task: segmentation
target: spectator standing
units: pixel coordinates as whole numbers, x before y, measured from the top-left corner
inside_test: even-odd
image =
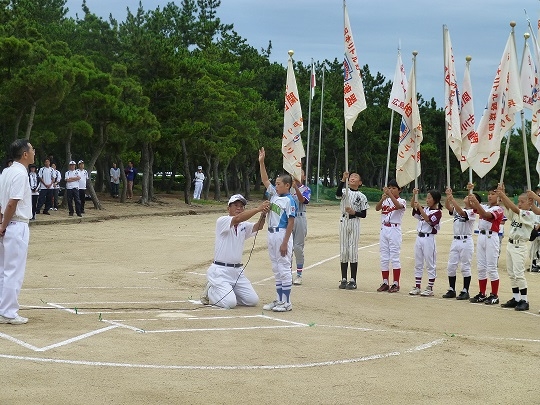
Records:
[[[202,166],[198,166],[197,171],[194,175],[194,192],[193,199],[199,200],[201,195],[202,190],[205,177],[204,173],[202,171]]]
[[[118,198],[119,194],[120,173],[120,169],[118,168],[116,163],[113,163],[111,168],[110,169],[110,189],[111,197],[116,198]]]
[[[80,178],[78,170],[75,168],[76,164],[75,161],[69,161],[69,170],[65,173],[66,187],[66,194],[69,213],[69,217],[74,215],[73,201],[75,201],[75,211],[78,217],[82,217],[80,199],[78,187]]]
[[[52,202],[52,209],[55,211],[59,210],[58,209],[58,200],[60,188],[60,182],[62,178],[60,171],[57,170],[56,165],[57,164],[53,163],[52,162],[51,167],[53,170],[53,186],[52,195],[53,193]]]
[[[137,173],[137,171],[134,165],[133,161],[130,160],[128,163],[128,167],[125,169],[125,173],[127,181],[127,199],[132,199],[133,197],[133,190],[134,180]]]
[[[29,184],[31,189],[32,197],[32,220],[35,220],[35,217],[37,206],[39,194],[39,179],[36,171],[37,169],[36,164],[29,164],[29,175],[28,173],[29,180]]]
[[[81,213],[84,214],[85,212],[85,206],[86,192],[87,182],[89,179],[89,175],[87,171],[84,167],[84,161],[79,159],[78,166],[78,174],[80,178],[78,187],[79,189],[79,196],[81,209]]]
[[[50,161],[47,157],[44,162],[44,167],[41,167],[38,172],[39,182],[40,180],[39,196],[37,205],[36,209],[36,213],[39,213],[41,211],[41,207],[44,205],[43,214],[50,215],[49,210],[51,206],[53,194],[53,170],[50,166]]]

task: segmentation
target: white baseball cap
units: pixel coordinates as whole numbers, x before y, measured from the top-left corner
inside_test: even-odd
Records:
[[[69,163],[69,165],[74,165],[77,163],[75,161],[71,160]]]
[[[202,170],[202,166],[198,166],[198,170]]]
[[[83,160],[79,160],[78,163],[78,164],[83,163],[85,162]]]
[[[241,201],[245,206],[247,204],[247,200],[240,194],[236,194],[232,196],[231,196],[228,202],[228,205],[230,205],[235,202],[237,201]]]

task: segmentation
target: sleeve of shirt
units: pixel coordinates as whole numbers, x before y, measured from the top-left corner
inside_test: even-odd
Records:
[[[222,234],[226,233],[230,230],[231,224],[233,217],[231,216],[223,216],[219,218],[218,219],[216,223],[216,234]]]
[[[520,210],[519,217],[520,215],[520,222],[521,222],[525,225],[530,228],[534,227],[535,221],[535,216],[533,212],[528,210]]]
[[[430,225],[433,227],[438,226],[442,217],[442,212],[441,210],[437,210],[429,214]]]
[[[310,200],[311,196],[311,192],[310,188],[306,186],[305,190],[302,193],[303,198],[304,196],[304,204],[308,204]]]
[[[269,198],[270,198],[275,195],[276,195],[276,191],[274,186],[271,183],[266,190]]]
[[[9,199],[20,200],[22,200],[24,196],[26,186],[29,187],[29,185],[26,179],[26,176],[21,175],[17,175],[13,178],[9,192]]]
[[[336,191],[336,198],[341,199],[343,195],[345,184],[345,183],[341,181],[338,186],[337,190]]]
[[[289,197],[288,202],[286,210],[287,217],[296,217],[296,213],[297,209],[296,201],[290,195],[290,199]]]

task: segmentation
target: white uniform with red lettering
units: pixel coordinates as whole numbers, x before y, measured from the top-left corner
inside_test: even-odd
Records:
[[[472,237],[476,215],[473,209],[463,209],[465,215],[463,216],[456,211],[450,212],[450,214],[454,216],[453,228],[454,238],[450,248],[447,269],[448,276],[452,277],[456,276],[458,266],[461,264],[461,272],[464,277],[471,277],[471,266],[474,249],[474,243]]]
[[[413,209],[413,215],[418,221],[417,229],[418,233],[415,245],[415,277],[417,282],[422,279],[424,264],[425,263],[428,275],[428,278],[432,280],[436,278],[436,250],[435,235],[440,228],[439,224],[442,216],[442,211],[439,209],[432,209],[428,207],[423,207],[424,211],[429,218],[430,223],[426,222],[419,211]]]
[[[519,215],[511,210],[505,210],[505,215],[511,222],[511,226],[508,238],[506,263],[507,267],[507,272],[510,279],[512,288],[518,288],[522,290],[527,288],[527,283],[524,275],[525,267],[525,262],[527,255],[527,244],[536,219],[534,212],[527,210],[519,210]]]
[[[392,265],[391,269],[401,269],[400,256],[400,250],[402,242],[402,235],[401,224],[406,208],[406,200],[400,197],[396,200],[401,204],[403,208],[397,210],[391,198],[386,198],[382,204],[381,213],[382,226],[380,236],[380,253],[381,269],[385,271],[390,269],[390,261]]]
[[[477,257],[478,279],[485,280],[489,277],[491,281],[499,280],[499,276],[497,267],[500,248],[500,242],[498,234],[501,222],[504,216],[504,209],[496,204],[495,206],[484,206],[484,211],[492,213],[493,219],[489,221],[480,217],[478,226],[479,234],[477,244]]]

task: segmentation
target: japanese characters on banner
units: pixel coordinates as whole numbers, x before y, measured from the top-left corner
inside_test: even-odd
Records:
[[[420,155],[420,145],[423,139],[422,128],[419,112],[416,90],[416,86],[415,67],[413,62],[413,67],[410,74],[406,96],[406,102],[403,114],[402,126],[400,133],[396,165],[396,180],[399,186],[402,187],[408,184],[421,174]]]
[[[475,128],[475,120],[472,88],[470,76],[470,63],[467,61],[462,88],[460,118],[462,139],[461,144],[461,159],[460,157],[461,170],[464,171],[469,168],[469,164],[466,158],[468,154],[472,141],[478,138]]]
[[[459,161],[461,161],[462,155],[462,141],[460,117],[460,101],[456,75],[453,51],[448,28],[444,26],[443,32],[444,52],[444,72],[445,104],[445,116],[447,136],[447,140],[450,147]]]
[[[303,121],[301,108],[298,91],[296,83],[292,61],[292,57],[289,57],[287,69],[287,76],[285,97],[284,122],[282,142],[283,164],[283,169],[296,179],[301,179],[302,162],[301,159],[306,156],[300,135],[303,129]]]
[[[406,93],[408,85],[404,66],[401,57],[401,53],[398,49],[398,57],[391,91],[388,106],[391,109],[402,115],[403,115],[406,103]]]
[[[344,5],[344,43],[345,47],[344,70],[344,116],[347,129],[351,132],[354,123],[359,113],[367,107],[357,53],[351,29],[346,5]]]
[[[513,127],[515,119],[514,115],[523,109],[523,101],[521,92],[517,56],[512,32],[509,37],[493,83],[486,107],[477,129],[477,137],[471,140],[471,145],[467,157],[470,167],[482,178],[496,165],[500,156],[500,148],[503,135]]]

